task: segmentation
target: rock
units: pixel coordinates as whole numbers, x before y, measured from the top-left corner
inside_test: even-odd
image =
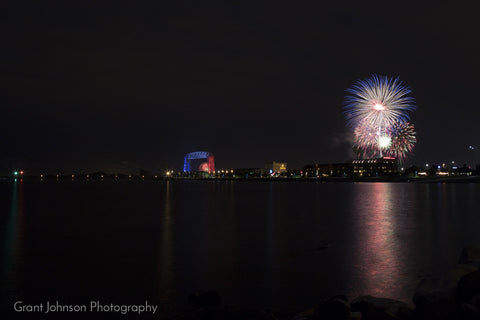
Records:
[[[257,307],[214,307],[210,306],[208,307],[204,307],[198,308],[176,317],[171,318],[171,320],[222,320],[226,319],[231,320],[242,320],[246,319],[253,320],[278,320],[274,315],[261,309]]]
[[[471,299],[476,295],[480,294],[480,271],[475,271],[462,276],[458,284],[458,292],[460,297],[463,301],[467,301]]]
[[[475,266],[480,269],[480,247],[474,246],[463,247],[461,254],[460,253],[459,263],[462,264],[470,264]]]
[[[405,320],[409,319],[413,319],[414,315],[414,309],[408,305],[406,304],[404,305],[400,305],[398,309],[398,315],[399,315],[401,319],[405,319]]]
[[[193,311],[188,315],[193,318],[185,318],[186,319],[209,320],[221,320],[225,319],[234,320],[241,320],[245,319],[254,320],[277,320],[273,315],[268,313],[261,309],[256,307],[203,307],[205,308],[200,308]],[[181,318],[177,320],[185,320]]]
[[[329,298],[326,302],[321,303],[315,310],[318,319],[348,320],[350,316],[350,306],[347,298],[343,295],[340,295]]]
[[[412,299],[416,306],[418,307],[424,304],[443,302],[449,300],[455,296],[455,286],[451,285],[450,286],[446,286],[444,281],[439,278],[425,278],[420,281],[415,291],[414,295]]]
[[[462,304],[461,309],[461,319],[467,319],[465,320],[472,319],[480,319],[480,295],[476,295],[466,303]]]
[[[281,320],[290,320],[294,318],[295,314],[295,312],[285,311],[277,311],[273,313],[273,315],[276,319]]]
[[[263,309],[256,307],[243,307],[239,308],[235,307],[236,308],[224,308],[221,315],[212,319],[218,319],[241,320],[248,319],[255,320],[277,320],[275,316],[272,314],[263,310]],[[199,319],[205,319],[200,317],[199,317]]]
[[[461,279],[466,275],[478,270],[478,268],[469,264],[459,264],[451,271],[437,278],[430,278],[422,279],[417,286],[415,293],[412,299],[416,306],[415,314],[420,319],[424,318],[427,319],[445,319],[455,317],[460,307],[461,301],[459,294],[458,285]]]
[[[331,243],[329,242],[324,242],[322,243],[317,247],[311,250],[314,251],[318,251],[326,249],[330,247],[331,247]]]
[[[327,300],[322,302],[316,307],[312,309],[309,309],[295,315],[291,320],[318,320],[322,319],[335,320],[346,320],[350,319],[351,314],[350,310],[350,306],[347,298],[343,295],[338,295],[333,297],[332,297]],[[352,319],[358,319],[357,317]]]
[[[318,317],[316,310],[316,308],[312,308],[299,313],[295,315],[292,319],[293,320],[306,320],[317,319]]]
[[[188,298],[189,303],[198,307],[211,306],[217,306],[221,305],[221,297],[218,292],[212,290],[207,292],[206,292],[199,295],[197,294],[190,294]]]
[[[169,319],[172,320],[195,320],[197,319],[194,315],[193,313],[186,313],[184,314],[178,315],[171,318]]]
[[[413,297],[415,304],[423,300],[427,300],[431,302],[446,298],[450,295],[456,290],[458,283],[463,276],[479,269],[471,265],[463,264],[458,264],[453,270],[446,274],[441,277],[433,278],[425,278],[420,281],[416,288],[415,293]]]
[[[406,303],[399,301],[391,299],[385,298],[379,298],[368,295],[366,296],[362,296],[355,299],[351,302],[351,310],[355,312],[360,311],[362,315],[362,319],[369,320],[382,320],[386,319],[391,320],[410,319],[413,315],[413,311]]]
[[[474,271],[478,271],[478,267],[475,266],[470,264],[458,264],[451,272],[447,274],[447,278],[444,284],[446,286],[456,286],[462,277]]]
[[[224,319],[239,320],[247,319],[256,320],[276,320],[276,317],[272,314],[265,311],[257,307],[251,307],[249,308],[244,308],[236,310],[235,311],[231,313],[229,317]]]
[[[460,301],[458,297],[456,286],[449,283],[453,280],[447,280],[439,278],[430,278],[428,279],[422,279],[419,283],[415,291],[415,293],[412,299],[416,306],[415,314],[418,319],[445,319],[454,315],[458,308]]]

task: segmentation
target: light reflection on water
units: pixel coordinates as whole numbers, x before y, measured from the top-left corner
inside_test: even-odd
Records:
[[[168,307],[170,303],[170,298],[173,294],[173,282],[175,278],[174,269],[174,262],[173,232],[174,229],[172,225],[173,223],[171,201],[170,181],[166,181],[166,185],[164,203],[164,208],[159,232],[160,234],[159,257],[158,267],[159,273],[159,295],[162,311],[165,313],[169,312]]]
[[[358,246],[355,252],[355,258],[354,268],[358,268],[363,277],[360,281],[364,291],[372,295],[381,296],[390,295],[395,296],[396,289],[400,284],[399,274],[403,266],[399,260],[401,245],[395,233],[395,226],[396,220],[402,213],[402,203],[398,203],[399,195],[394,194],[393,184],[387,183],[375,183],[367,187],[363,185],[356,185],[354,204],[355,242]]]
[[[6,294],[10,296],[19,296],[21,290],[20,283],[22,281],[22,277],[24,249],[25,227],[25,216],[23,188],[23,182],[16,179],[12,184],[13,188],[10,209],[6,225],[5,236],[5,243],[4,254],[2,264],[4,282],[6,285],[4,289]]]

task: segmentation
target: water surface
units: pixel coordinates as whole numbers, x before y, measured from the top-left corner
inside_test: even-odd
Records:
[[[158,305],[163,315],[169,315],[185,309],[187,295],[212,289],[221,292],[224,304],[241,305],[251,304],[282,311],[298,311],[316,304],[319,300],[337,294],[346,294],[349,299],[365,294],[394,298],[409,302],[419,278],[445,272],[456,265],[462,246],[480,243],[480,184],[366,183],[257,182],[247,181],[157,181],[150,182],[106,181],[63,181],[30,182],[1,182],[1,232],[0,247],[2,309],[5,313],[17,299],[33,303],[47,300],[78,304],[97,299],[118,304],[141,304],[146,300]],[[78,318],[93,319],[101,315],[85,314]],[[31,314],[18,318],[35,319]]]

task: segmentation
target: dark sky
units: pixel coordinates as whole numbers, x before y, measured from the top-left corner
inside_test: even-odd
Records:
[[[341,109],[345,91],[356,81],[373,73],[400,77],[412,90],[418,106],[412,117],[419,139],[410,163],[441,162],[472,163],[474,155],[466,148],[471,144],[480,149],[478,89],[480,85],[480,51],[478,14],[474,8],[449,2],[427,1],[422,3],[349,1],[324,4],[320,1],[280,3],[274,1],[249,4],[215,3],[200,1],[102,2],[98,1],[26,2],[1,3],[2,46],[1,51],[1,141],[0,169],[4,171],[21,166],[32,172],[82,171],[89,170],[133,171],[143,168],[155,171],[168,167],[181,170],[185,153],[202,149],[214,153],[218,168],[262,167],[265,161],[286,161],[291,169],[310,163],[340,162],[352,158],[349,135]]]

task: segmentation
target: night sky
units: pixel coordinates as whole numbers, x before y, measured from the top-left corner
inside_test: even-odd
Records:
[[[155,172],[167,167],[181,170],[185,153],[201,149],[215,154],[217,168],[263,167],[266,161],[286,161],[290,169],[311,163],[341,162],[352,158],[350,132],[346,129],[342,108],[345,90],[356,81],[373,73],[400,77],[412,90],[418,106],[412,117],[419,139],[410,163],[452,162],[472,164],[475,155],[468,149],[468,144],[480,149],[478,89],[480,85],[480,28],[477,11],[464,5],[436,1],[414,2],[379,2],[370,4],[360,1],[324,4],[320,1],[280,3],[274,1],[249,4],[216,3],[201,1],[102,2],[98,1],[27,2],[14,1],[1,4],[2,47],[1,51],[1,140],[0,171],[4,173],[20,166],[29,172],[67,172],[96,170],[138,172],[139,167]]]

